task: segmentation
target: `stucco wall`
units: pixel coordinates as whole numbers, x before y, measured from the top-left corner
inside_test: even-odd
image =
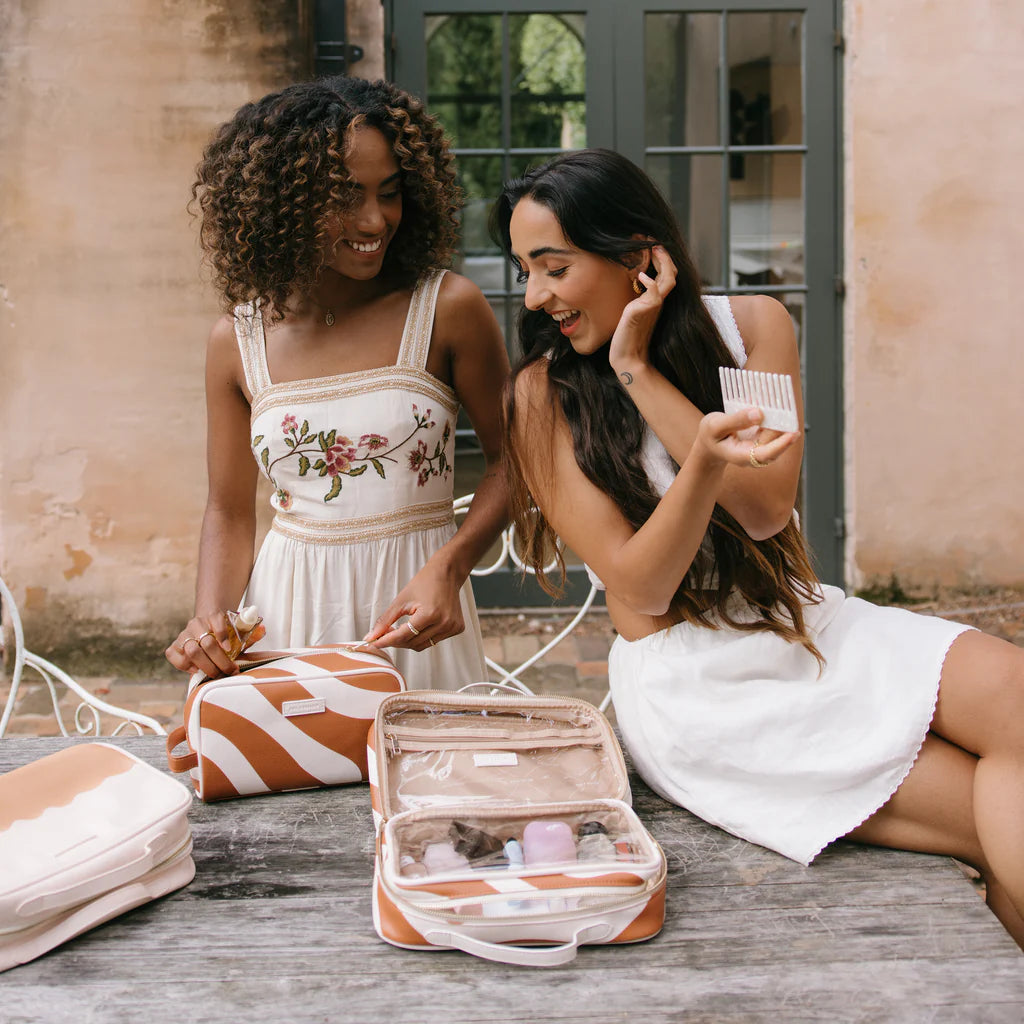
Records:
[[[118,634],[156,636],[190,608],[199,524],[205,498],[203,366],[206,334],[217,310],[216,297],[200,277],[195,232],[185,211],[193,169],[212,128],[243,102],[306,73],[307,43],[302,31],[302,5],[286,0],[138,0],[128,5],[110,0],[8,0],[0,5],[0,366],[0,563],[33,638],[45,647],[66,616],[79,636],[104,631],[109,618]]]
[[[848,583],[859,584],[896,576],[905,583],[1014,583],[1024,580],[1024,467],[1019,425],[1024,379],[1016,301],[1024,239],[1024,193],[1020,186],[1024,154],[1024,5],[1017,0],[849,0],[846,6],[845,135],[846,239],[846,496],[848,512]]]
[[[194,229],[184,210],[195,162],[212,128],[246,100],[305,74],[308,4],[300,0],[138,0],[128,6],[109,0],[0,0],[0,568],[19,601],[31,636],[47,648],[55,627],[71,617],[78,637],[109,628],[121,636],[169,636],[191,604],[198,530],[205,497],[203,370],[205,338],[218,304],[199,272]],[[1024,6],[1013,0],[847,0],[845,77],[846,453],[849,582],[858,584],[896,574],[904,581],[1018,582],[1024,579],[1024,487],[1016,418],[1024,377],[1011,308],[1018,254],[1024,250],[1024,198],[1017,184],[1024,150],[1023,87],[1018,54],[1024,51]],[[350,40],[367,50],[353,72],[373,78],[383,73],[382,21],[379,0],[348,0]]]

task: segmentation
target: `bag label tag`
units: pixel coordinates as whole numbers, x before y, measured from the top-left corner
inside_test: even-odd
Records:
[[[519,763],[516,753],[510,751],[506,752],[502,751],[490,751],[488,752],[476,752],[473,756],[474,766],[479,767],[515,766]]]
[[[316,698],[286,701],[282,702],[282,716],[287,717],[293,717],[305,715],[323,713],[326,709],[326,698]]]

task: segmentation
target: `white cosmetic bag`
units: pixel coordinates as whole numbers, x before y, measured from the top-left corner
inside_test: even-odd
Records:
[[[0,776],[0,971],[29,961],[106,920],[188,884],[195,874],[191,832],[187,816],[193,798],[186,787],[121,748],[108,744],[92,742],[76,744]]]

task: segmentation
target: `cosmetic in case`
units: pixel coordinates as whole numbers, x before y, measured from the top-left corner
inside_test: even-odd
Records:
[[[242,670],[237,674],[190,684],[184,708],[184,722],[167,737],[168,766],[172,772],[189,772],[198,796],[203,802],[360,782],[367,780],[366,737],[381,699],[406,689],[404,678],[387,654],[367,644],[353,642],[276,651],[250,651],[237,658]],[[187,742],[188,754],[174,754],[174,748]]]
[[[550,966],[571,962],[580,945],[639,942],[658,934],[663,924],[666,880],[665,854],[632,811],[626,767],[618,741],[600,710],[585,701],[565,697],[483,696],[433,691],[411,691],[386,698],[378,709],[369,740],[370,783],[377,837],[373,899],[374,924],[379,936],[393,945],[419,950],[456,949],[503,963]]]
[[[194,875],[191,832],[187,816],[193,797],[186,787],[121,748],[105,743],[90,742],[73,745],[0,776],[0,971],[26,963],[87,930],[133,908],[187,885]]]

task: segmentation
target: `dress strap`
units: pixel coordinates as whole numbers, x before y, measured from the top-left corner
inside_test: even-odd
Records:
[[[249,302],[234,307],[234,323],[236,336],[242,360],[246,382],[254,403],[260,393],[272,384],[266,359],[266,348],[262,314],[257,303]]]
[[[436,301],[442,279],[447,272],[446,270],[434,270],[427,273],[420,278],[414,290],[405,324],[397,365],[421,370],[425,368],[431,341]]]
[[[729,297],[725,295],[704,295],[703,300],[714,321],[720,335],[736,361],[739,368],[743,368],[747,360],[747,355],[745,347],[733,314]]]

